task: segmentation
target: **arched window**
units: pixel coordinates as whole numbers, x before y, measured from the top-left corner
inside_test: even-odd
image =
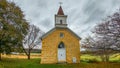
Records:
[[[64,43],[62,41],[58,46],[58,48],[65,48]]]

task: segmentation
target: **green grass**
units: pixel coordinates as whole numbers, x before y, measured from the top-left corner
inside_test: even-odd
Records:
[[[2,58],[2,61],[0,61],[0,68],[120,68],[120,55],[119,54],[115,54],[111,56],[110,57],[110,61],[112,61],[112,64],[111,62],[109,63],[103,63],[99,61],[101,61],[99,56],[95,56],[86,54],[84,55],[82,55],[81,58],[81,63],[77,64],[40,64],[40,58],[36,58],[29,60],[25,59],[11,58]]]
[[[40,59],[33,59],[29,60],[25,59],[15,59],[3,58],[1,62],[0,60],[0,68],[119,68],[120,67],[120,63],[84,63],[82,62],[78,64],[40,64]]]
[[[84,55],[83,55],[79,58],[81,58],[81,61],[86,62],[100,62],[101,60],[99,56],[95,56],[87,54],[86,54]]]
[[[81,59],[81,61],[90,62],[88,61],[92,61],[95,62],[93,61],[100,62],[102,61],[100,57],[101,56],[95,56],[87,54],[85,54],[80,57]],[[117,54],[111,55],[109,61],[112,62],[120,62],[120,54],[118,52]]]

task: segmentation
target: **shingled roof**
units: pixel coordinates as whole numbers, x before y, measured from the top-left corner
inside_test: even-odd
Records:
[[[57,15],[64,15],[64,13],[62,7],[60,5]]]

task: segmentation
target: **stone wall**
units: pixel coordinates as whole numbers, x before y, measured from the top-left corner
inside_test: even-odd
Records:
[[[58,54],[57,50],[58,52],[58,46],[61,41],[64,43],[66,50],[66,62],[69,63],[73,63],[73,57],[76,57],[76,63],[79,63],[80,61],[80,50],[79,39],[75,36],[68,31],[70,30],[64,29],[57,29],[54,31],[46,37],[43,39],[42,40],[42,47],[41,62],[43,64],[44,64],[58,63],[58,61],[57,52]],[[62,38],[60,37],[60,33],[63,33],[64,35],[64,37]]]

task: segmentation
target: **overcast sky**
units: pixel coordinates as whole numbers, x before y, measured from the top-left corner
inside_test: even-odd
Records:
[[[78,35],[83,38],[87,36],[89,34],[90,34],[91,29],[97,24],[95,23],[100,23],[100,21],[101,21],[109,15],[110,15],[117,10],[120,6],[120,0],[11,0],[9,1],[13,1],[21,8],[25,15],[25,17],[30,23],[34,24],[39,27],[40,27],[40,29],[46,32],[53,28],[54,26],[54,15],[57,14],[59,6],[59,2],[63,2],[62,7],[65,15],[68,15],[67,21],[68,25],[69,28]]]

